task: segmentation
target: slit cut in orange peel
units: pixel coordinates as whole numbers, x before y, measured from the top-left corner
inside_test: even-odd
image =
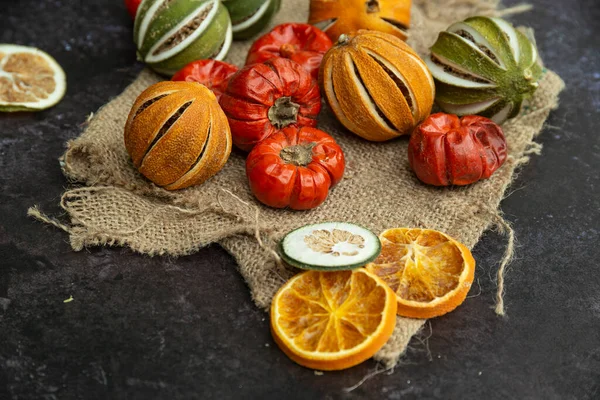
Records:
[[[414,318],[431,318],[443,315],[455,309],[464,301],[473,281],[475,266],[475,260],[467,247],[442,232],[426,229],[395,228],[384,231],[379,237],[382,244],[382,251],[376,260],[366,266],[367,270],[379,277],[395,292],[398,304],[397,313],[402,316]]]
[[[395,294],[384,282],[363,268],[350,271],[337,271],[331,272],[309,271],[297,275],[288,281],[274,297],[271,308],[271,329],[274,340],[286,355],[301,366],[321,370],[340,370],[354,366],[370,358],[387,342],[395,327],[397,303]]]

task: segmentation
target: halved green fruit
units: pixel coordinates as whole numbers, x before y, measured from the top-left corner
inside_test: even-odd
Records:
[[[237,40],[242,40],[250,38],[254,36],[264,29],[275,14],[279,10],[281,0],[222,0],[229,12],[232,23],[233,38]]]
[[[10,44],[0,44],[0,112],[29,111],[36,111],[46,109],[55,105],[62,99],[66,90],[66,77],[63,70],[53,57],[37,48]]]
[[[280,254],[285,262],[298,268],[310,270],[349,270],[363,266],[377,258],[381,250],[381,244],[377,236],[366,228],[351,223],[341,222],[327,222],[317,224],[307,225],[288,233],[280,243]]]
[[[232,41],[232,27],[228,12],[219,0],[143,0],[136,16],[134,28],[134,41],[138,50],[138,57],[157,72],[166,75],[172,75],[190,62],[200,59],[212,59],[221,60],[227,55]]]
[[[432,48],[430,57],[426,58],[426,62],[436,82],[436,102],[443,111],[459,115],[477,114],[490,118],[498,124],[518,115],[523,101],[532,95],[538,86],[538,81],[542,74],[542,68],[539,63],[537,49],[532,41],[506,21],[500,18],[473,17],[452,25],[445,31],[441,33]]]

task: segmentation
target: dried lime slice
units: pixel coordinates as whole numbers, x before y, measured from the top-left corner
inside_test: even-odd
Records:
[[[66,90],[66,75],[56,60],[46,53],[36,48],[10,44],[0,44],[0,112],[25,111],[33,111],[46,109],[55,105],[62,99]]]
[[[360,267],[374,260],[379,254],[381,250],[381,244],[377,236],[367,229],[354,224],[343,222],[328,222],[304,226],[287,234],[280,244],[280,252],[283,259],[289,264],[298,268],[313,270],[348,270]]]

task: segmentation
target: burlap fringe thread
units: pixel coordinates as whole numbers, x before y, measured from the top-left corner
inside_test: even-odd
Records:
[[[70,235],[74,250],[79,251],[83,249],[85,240],[78,239],[78,235],[93,236],[105,236],[109,237],[122,236],[135,233],[143,229],[152,218],[152,214],[148,215],[144,221],[135,229],[126,231],[95,231],[87,229],[82,225],[67,225],[41,212],[38,206],[32,206],[27,210],[27,215],[37,220],[53,226],[64,231]],[[506,249],[497,272],[497,288],[495,312],[500,316],[505,316],[504,297],[504,284],[506,268],[514,258],[515,252],[515,234],[509,222],[505,220],[499,210],[488,210],[498,231],[507,236],[507,242]],[[255,220],[253,224],[240,224],[238,229],[229,230],[228,235],[252,233],[260,247],[269,253],[278,267],[278,271],[272,271],[280,277],[283,283],[287,280],[281,274],[289,275],[290,271],[285,265],[277,251],[263,241],[260,222],[260,210],[240,198],[228,190],[222,189],[223,193],[232,197],[241,205],[254,209]],[[171,205],[161,206],[186,215],[199,215],[209,211],[216,211],[241,219],[240,213],[225,209],[218,198],[219,209],[212,207],[200,210],[189,209]],[[90,189],[85,187],[67,191],[62,195],[60,205],[70,215],[69,199],[78,196],[81,191],[86,191]],[[535,154],[540,154],[541,145],[536,143]],[[519,165],[526,162],[530,159],[526,156],[519,161]],[[267,234],[267,242],[274,242],[273,238]],[[102,190],[103,187],[94,187],[93,190]],[[108,242],[107,245],[121,244]],[[113,187],[104,187],[108,189],[118,189]]]

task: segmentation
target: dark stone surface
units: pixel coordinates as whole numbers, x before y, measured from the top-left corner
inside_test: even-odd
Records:
[[[96,248],[76,253],[69,248],[66,234],[26,218],[26,208],[36,203],[49,213],[60,213],[57,203],[67,184],[56,161],[64,149],[64,142],[77,136],[87,115],[121,92],[140,70],[130,38],[132,24],[120,0],[2,0],[0,7],[0,42],[33,45],[48,51],[64,66],[68,76],[68,93],[62,102],[50,110],[34,114],[0,115],[0,394],[0,399],[92,399],[291,398],[474,399],[600,399],[600,281],[599,272],[600,146],[598,128],[600,109],[600,3],[596,0],[563,1],[534,0],[535,10],[512,20],[536,28],[539,47],[547,65],[564,77],[568,87],[561,97],[561,108],[553,113],[539,139],[545,151],[522,170],[502,206],[515,229],[519,243],[518,257],[508,272],[506,301],[509,317],[497,318],[491,310],[495,285],[492,277],[503,250],[504,238],[488,232],[474,250],[478,268],[472,296],[454,313],[431,321],[420,340],[413,340],[407,356],[392,375],[378,375],[350,394],[342,392],[376,367],[372,360],[347,371],[316,376],[312,371],[295,365],[275,347],[269,333],[267,316],[254,306],[232,258],[216,245],[179,260],[143,257],[125,249]],[[73,295],[73,302],[62,302]]]

